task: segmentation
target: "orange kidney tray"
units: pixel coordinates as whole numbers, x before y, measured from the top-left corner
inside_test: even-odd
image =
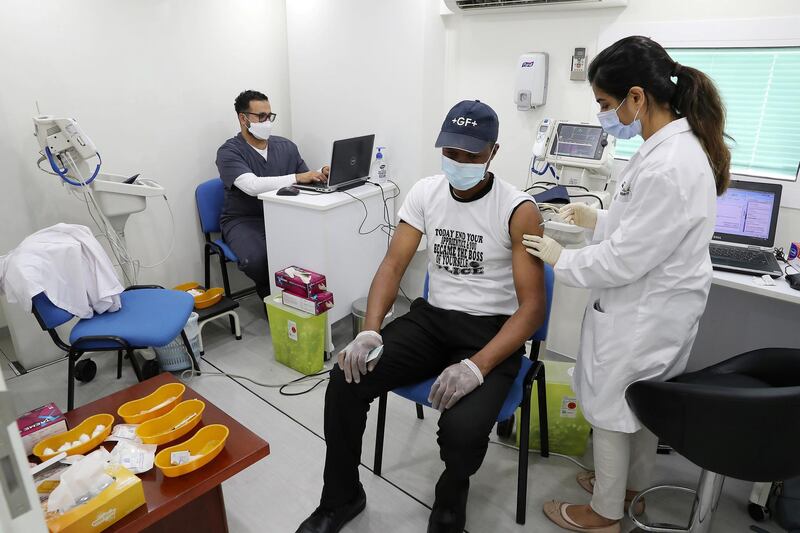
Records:
[[[220,288],[203,289],[198,282],[188,282],[174,287],[175,290],[187,292],[192,291],[200,294],[194,294],[195,308],[198,309],[206,309],[220,302],[224,293],[224,289]]]

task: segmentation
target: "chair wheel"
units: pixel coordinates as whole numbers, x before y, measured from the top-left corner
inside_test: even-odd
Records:
[[[142,379],[145,380],[152,378],[160,373],[160,368],[156,359],[152,359],[144,361],[142,365],[141,371],[142,375]]]
[[[93,380],[97,371],[97,365],[92,359],[88,359],[86,360],[78,361],[75,365],[74,373],[75,379],[81,382],[89,382]]]
[[[496,431],[498,436],[504,438],[510,438],[513,433],[515,422],[515,417],[513,414],[509,419],[497,423],[497,429]]]
[[[767,520],[771,517],[771,513],[769,508],[759,505],[755,503],[748,503],[748,513],[752,519],[758,522],[762,522]]]

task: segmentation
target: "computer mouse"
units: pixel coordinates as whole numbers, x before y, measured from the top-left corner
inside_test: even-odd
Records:
[[[299,189],[293,186],[287,186],[279,189],[276,194],[279,196],[295,196],[301,193]]]

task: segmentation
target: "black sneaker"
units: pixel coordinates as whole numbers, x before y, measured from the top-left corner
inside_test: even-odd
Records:
[[[319,506],[298,528],[295,533],[336,533],[340,531],[344,525],[361,513],[365,509],[366,503],[366,495],[362,486],[359,484],[359,492],[356,498],[349,503],[334,510],[329,510]]]
[[[460,533],[464,531],[466,520],[466,510],[469,488],[469,479],[463,480],[449,480],[446,471],[440,478],[436,486],[436,497],[429,520],[427,533]]]

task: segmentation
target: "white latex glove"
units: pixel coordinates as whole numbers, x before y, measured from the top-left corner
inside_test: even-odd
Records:
[[[359,384],[361,375],[365,375],[369,372],[373,370],[379,360],[380,356],[367,363],[366,359],[371,350],[383,344],[381,335],[374,331],[363,331],[358,334],[354,340],[345,347],[345,349],[338,354],[338,364],[344,372],[347,383],[355,382]]]
[[[597,222],[597,209],[591,207],[584,203],[572,203],[565,206],[558,211],[559,216],[564,222],[582,227],[588,229],[595,229]]]
[[[542,236],[530,235],[524,234],[522,243],[526,247],[526,251],[532,255],[553,266],[555,265],[560,257],[563,247],[553,239],[547,236]]]
[[[467,358],[460,362],[449,366],[441,373],[432,386],[428,399],[434,409],[443,411],[452,407],[462,398],[484,383],[483,377],[480,371],[474,363]]]

